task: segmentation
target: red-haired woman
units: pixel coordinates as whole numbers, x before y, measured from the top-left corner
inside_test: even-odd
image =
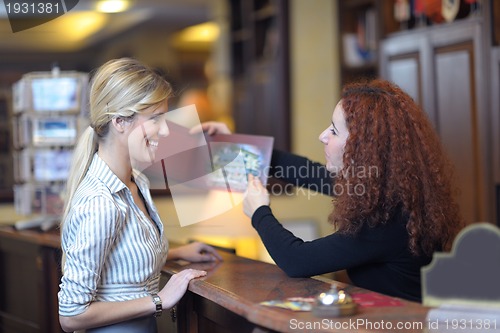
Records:
[[[343,89],[341,99],[334,110],[329,126],[320,135],[319,139],[324,145],[327,173],[321,165],[305,158],[278,151],[273,152],[271,175],[297,186],[306,186],[334,196],[334,207],[328,218],[338,231],[326,236],[306,243],[295,236],[280,224],[269,207],[269,195],[257,177],[250,176],[248,189],[244,202],[244,211],[251,219],[269,253],[279,267],[292,277],[312,276],[345,269],[352,283],[360,287],[393,296],[416,301],[421,301],[420,269],[431,262],[433,252],[448,250],[462,223],[450,178],[451,167],[444,154],[438,137],[425,114],[407,93],[395,85],[382,79],[369,82],[352,84]],[[222,125],[205,125],[211,131],[225,131]],[[332,174],[333,182],[328,182],[328,172]],[[303,170],[299,174],[290,170]]]

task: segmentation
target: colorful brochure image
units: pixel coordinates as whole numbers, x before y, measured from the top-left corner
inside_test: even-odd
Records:
[[[210,171],[222,170],[222,173],[214,173],[208,180],[207,186],[213,188],[226,189],[232,191],[242,192],[246,191],[248,174],[258,177],[265,187],[267,181],[273,145],[273,137],[251,135],[233,134],[231,135],[217,135],[207,138],[208,145],[210,150],[211,159]]]

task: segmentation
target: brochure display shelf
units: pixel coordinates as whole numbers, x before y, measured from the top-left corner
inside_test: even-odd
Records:
[[[88,124],[87,109],[88,100],[87,95],[88,74],[74,71],[60,71],[56,69],[50,72],[34,72],[26,74],[13,85],[13,118],[12,122],[14,155],[14,204],[17,213],[21,215],[35,215],[43,219],[60,215],[62,208],[62,193],[68,174],[74,146],[79,135]]]

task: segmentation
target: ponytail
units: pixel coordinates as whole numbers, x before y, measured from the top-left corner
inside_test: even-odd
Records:
[[[98,147],[97,142],[97,136],[95,133],[93,128],[89,126],[82,134],[79,139],[73,154],[71,165],[68,178],[66,185],[66,189],[64,207],[63,215],[61,221],[61,228],[69,212],[74,194],[85,175],[90,165],[92,159]]]

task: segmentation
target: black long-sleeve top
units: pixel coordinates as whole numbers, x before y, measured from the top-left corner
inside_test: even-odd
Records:
[[[387,223],[374,227],[365,224],[357,234],[351,235],[336,233],[311,241],[304,241],[294,235],[282,226],[274,216],[269,206],[260,206],[252,216],[252,224],[259,234],[270,255],[279,267],[292,277],[307,277],[345,269],[352,282],[359,287],[389,295],[415,301],[421,301],[421,291],[420,268],[430,263],[432,257],[411,255],[408,245],[409,236],[406,229],[407,217],[398,210]],[[305,186],[312,189],[323,189],[323,193],[330,194],[329,187],[322,185],[333,180],[321,164],[312,162],[305,158],[274,150],[270,175],[297,186]],[[311,176],[298,179],[292,171],[287,174],[280,173],[285,168],[292,170],[291,166],[303,169],[302,176],[306,174]]]

